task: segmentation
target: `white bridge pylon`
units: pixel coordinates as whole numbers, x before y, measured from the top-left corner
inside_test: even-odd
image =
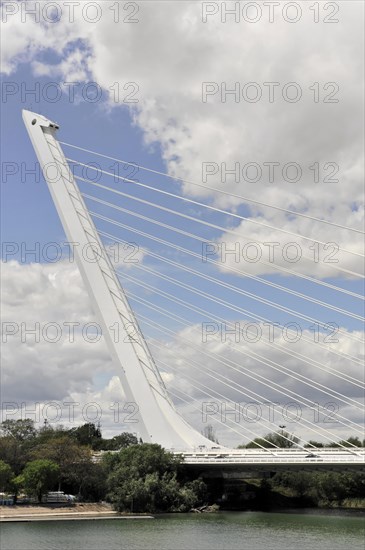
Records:
[[[155,363],[109,257],[99,236],[56,136],[59,126],[41,115],[23,109],[23,119],[63,226],[67,238],[70,242],[79,244],[75,248],[76,261],[92,303],[93,308],[102,329],[105,340],[113,360],[118,370],[127,401],[138,405],[138,425],[133,426],[144,442],[156,442],[168,449],[187,450],[202,446],[211,447],[213,443],[190,426],[177,411],[168,394],[164,383]],[[90,262],[82,252],[86,247],[94,251],[95,261]],[[117,340],[115,327],[119,328]]]

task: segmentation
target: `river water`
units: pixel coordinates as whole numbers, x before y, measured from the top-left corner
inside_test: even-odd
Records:
[[[49,521],[21,523],[6,523],[1,525],[0,550],[173,550],[294,550],[364,550],[364,515],[358,513],[312,511],[298,513],[226,512],[211,514],[177,514],[158,516],[154,519],[124,520],[117,519],[107,520],[97,520]]]

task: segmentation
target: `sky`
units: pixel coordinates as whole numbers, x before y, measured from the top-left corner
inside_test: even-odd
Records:
[[[59,124],[58,140],[111,158],[100,156],[62,145],[76,175],[131,196],[114,193],[77,179],[87,204],[107,246],[122,239],[115,265],[170,393],[182,415],[199,431],[212,422],[221,443],[234,446],[284,425],[303,440],[353,436],[364,417],[357,406],[364,401],[357,380],[363,379],[363,300],[363,237],[358,231],[364,231],[363,128],[363,4],[359,2],[214,2],[149,0],[134,2],[49,2],[3,2],[1,50],[2,258],[2,308],[3,352],[2,385],[3,419],[21,415],[66,424],[100,421],[105,436],[137,428],[126,423],[125,400],[116,369],[101,338],[81,332],[88,324],[97,322],[44,179],[37,171],[35,154],[22,121],[22,108],[40,113]],[[43,330],[50,322],[61,328],[61,338],[56,342]],[[239,419],[230,423],[223,411],[235,409],[241,404]],[[80,323],[73,342],[66,328],[69,322]],[[237,333],[226,335],[233,323]],[[93,164],[88,169],[75,163]],[[25,332],[34,327],[38,335]],[[194,311],[181,304],[188,301]]]

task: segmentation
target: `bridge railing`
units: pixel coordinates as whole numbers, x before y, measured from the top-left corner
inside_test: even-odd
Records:
[[[365,463],[365,449],[360,448],[356,450],[339,448],[331,449],[311,449],[306,450],[300,449],[270,449],[271,453],[263,450],[249,449],[221,451],[193,452],[175,453],[181,455],[185,463],[191,464],[205,463],[235,463],[239,464],[274,463]]]
[[[236,458],[228,457],[204,457],[184,458],[184,462],[189,464],[208,463],[232,463],[241,464],[248,463],[246,464],[269,463],[307,463],[348,463],[352,462],[357,463],[365,463],[363,457],[352,455],[344,457],[337,457],[331,456],[310,458],[300,457],[274,457],[270,456],[262,457],[234,457]]]
[[[175,451],[175,454],[181,454],[186,457],[189,456],[207,456],[214,455],[236,456],[240,457],[253,455],[257,456],[268,455],[266,456],[295,455],[307,455],[311,453],[321,455],[346,455],[365,456],[365,448],[318,448],[298,449],[268,448],[267,450],[261,449],[217,449],[186,451],[181,452]]]

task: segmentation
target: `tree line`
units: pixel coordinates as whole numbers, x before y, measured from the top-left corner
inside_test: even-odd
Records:
[[[134,435],[126,432],[109,439],[103,438],[100,427],[90,422],[75,428],[67,429],[61,426],[53,427],[47,424],[37,429],[31,419],[4,421],[0,426],[0,492],[16,495],[23,493],[40,501],[48,491],[61,490],[68,494],[76,495],[80,501],[95,501],[108,500],[118,511],[135,512],[182,512],[207,504],[221,503],[216,479],[204,479],[185,469],[179,456],[173,455],[156,444],[144,444]],[[310,506],[339,504],[346,499],[360,499],[365,497],[365,478],[364,474],[325,472],[283,472],[257,482],[252,488],[256,494],[256,500],[248,503],[259,508],[271,505],[274,507],[304,505]],[[261,438],[256,438],[241,448],[296,448],[300,440],[282,429],[277,432],[268,434]],[[314,447],[361,447],[365,444],[355,437],[329,445],[313,441],[306,444],[309,453]],[[247,505],[247,500],[238,485],[223,505],[228,509]],[[104,453],[100,461],[95,461],[95,451],[119,451],[115,453]],[[209,435],[217,441],[213,430],[209,430]]]
[[[272,432],[265,435],[265,436],[256,438],[246,444],[242,444],[237,447],[242,449],[263,448],[298,448],[300,440],[299,438],[283,429],[281,429],[276,432]],[[350,436],[349,439],[326,443],[310,440],[302,446],[307,449],[326,448],[340,448],[344,447],[348,448],[355,447],[365,447],[365,438],[362,442],[358,437]]]
[[[156,444],[143,444],[135,435],[125,432],[109,439],[103,438],[99,427],[90,422],[76,428],[68,429],[61,426],[54,428],[46,424],[41,429],[36,429],[32,420],[5,420],[0,426],[0,492],[17,495],[24,493],[40,501],[48,491],[61,490],[68,494],[76,495],[80,501],[92,501],[109,500],[118,511],[150,512],[163,511],[186,511],[195,506],[203,504],[206,492],[206,484],[200,479],[187,479],[180,467],[181,459]],[[116,453],[105,453],[100,461],[94,461],[95,451],[120,451]]]

